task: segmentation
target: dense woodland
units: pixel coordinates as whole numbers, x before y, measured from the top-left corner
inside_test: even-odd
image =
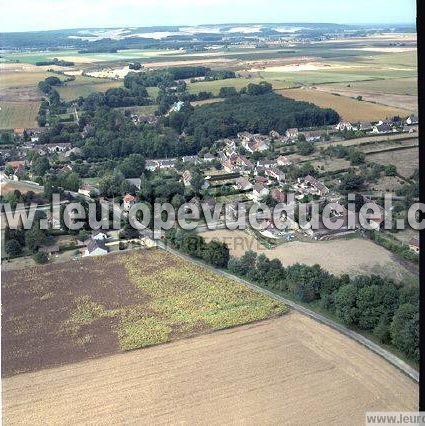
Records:
[[[268,134],[271,130],[275,130],[282,134],[289,128],[294,127],[301,128],[325,126],[337,123],[339,119],[338,113],[330,109],[323,109],[309,103],[296,101],[286,98],[274,93],[261,93],[250,95],[248,87],[248,94],[229,98],[222,103],[208,104],[189,110],[183,121],[182,128],[186,133],[193,135],[196,141],[201,147],[218,139],[226,137],[236,136],[237,132],[244,131],[255,133]]]
[[[240,131],[245,130],[267,134],[273,129],[283,133],[289,127],[305,127],[320,126],[336,123],[339,118],[337,113],[330,109],[323,109],[305,102],[298,102],[273,93],[270,83],[251,84],[237,92],[227,93],[228,97],[221,103],[192,107],[189,102],[193,100],[212,97],[211,93],[189,94],[186,89],[186,83],[180,79],[204,77],[210,79],[235,77],[232,71],[214,71],[206,67],[177,67],[138,73],[133,72],[124,77],[124,88],[112,88],[103,93],[93,93],[84,98],[80,97],[77,103],[80,110],[80,118],[79,125],[72,123],[51,123],[50,130],[40,137],[40,143],[70,142],[75,146],[82,148],[84,159],[123,158],[131,154],[139,154],[146,158],[158,158],[197,154],[202,148],[209,149],[217,139],[234,136]],[[142,124],[135,126],[129,117],[113,108],[117,107],[152,104],[146,88],[155,86],[160,89],[155,102],[159,105],[157,114],[166,113],[175,102],[183,100],[184,106],[177,112],[171,112],[168,116],[162,117],[157,125]],[[39,83],[39,87],[48,99],[41,104],[38,120],[40,125],[45,125],[47,110],[51,113],[65,113],[67,104],[62,102],[55,87],[64,83],[58,77],[50,77]],[[83,130],[89,128],[83,135]]]

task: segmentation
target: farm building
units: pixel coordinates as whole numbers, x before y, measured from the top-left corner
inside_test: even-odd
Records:
[[[108,253],[108,249],[107,248],[103,241],[92,239],[88,242],[84,255],[85,256],[95,256],[104,255]]]

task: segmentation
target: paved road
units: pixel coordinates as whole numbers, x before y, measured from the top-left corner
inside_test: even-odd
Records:
[[[245,285],[268,296],[284,303],[299,312],[319,322],[328,326],[354,340],[366,347],[385,359],[398,369],[407,375],[416,382],[419,382],[419,373],[403,361],[394,355],[360,334],[353,331],[342,325],[337,323],[330,319],[309,309],[304,307],[293,301],[285,298],[241,278],[235,276],[222,270],[217,269],[200,261],[196,260],[173,249],[161,242],[155,242],[159,248],[163,249],[188,261],[199,266],[205,267],[219,274],[227,277]]]

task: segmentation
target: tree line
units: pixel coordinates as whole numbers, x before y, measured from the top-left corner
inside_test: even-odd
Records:
[[[226,269],[232,273],[269,289],[287,294],[304,303],[313,303],[335,316],[346,325],[371,333],[380,343],[393,346],[414,361],[419,362],[419,286],[415,283],[398,283],[391,279],[375,275],[359,275],[351,278],[348,274],[336,276],[322,269],[319,265],[309,266],[298,263],[285,268],[278,259],[268,259],[265,254],[258,255],[253,251],[248,251],[240,258],[230,257],[226,244],[214,240],[207,244],[202,237],[192,232],[173,229],[166,233],[166,241],[178,249],[194,257],[202,259],[216,267]]]

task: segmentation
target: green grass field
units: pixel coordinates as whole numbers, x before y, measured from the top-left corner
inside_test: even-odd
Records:
[[[8,129],[19,128],[36,127],[37,125],[36,120],[40,104],[40,102],[22,102],[0,101],[0,129]]]
[[[99,53],[79,54],[77,50],[73,49],[63,49],[63,50],[40,52],[27,52],[11,53],[2,55],[4,62],[20,62],[34,64],[37,62],[53,60],[55,58],[73,61],[77,63],[84,63],[117,61],[135,59],[139,58],[144,59],[155,58],[164,55],[175,55],[179,53],[179,50],[136,49],[131,49],[119,51],[116,53]]]
[[[122,87],[122,81],[114,81],[106,79],[100,79],[91,77],[81,76],[77,76],[75,80],[68,82],[64,85],[60,87],[56,87],[62,99],[66,101],[70,101],[75,99],[81,96],[85,97],[94,92],[104,92],[110,88],[118,87]]]
[[[393,94],[417,96],[417,88],[418,84],[417,77],[411,78],[402,78],[390,79],[367,81],[362,81],[354,82],[350,83],[350,90],[360,90],[368,92],[382,93]],[[348,84],[332,84],[332,87],[344,89]]]

